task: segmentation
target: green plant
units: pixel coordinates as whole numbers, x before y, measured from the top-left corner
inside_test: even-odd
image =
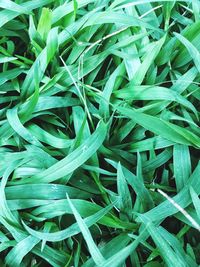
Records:
[[[137,266],[154,267],[159,266],[194,267],[200,265],[200,199],[200,166],[199,161],[200,135],[199,127],[200,39],[200,4],[199,0],[174,1],[76,0],[72,1],[56,0],[13,0],[0,1],[0,156],[0,252],[1,266],[52,266],[56,267],[79,266],[87,267],[98,266]]]

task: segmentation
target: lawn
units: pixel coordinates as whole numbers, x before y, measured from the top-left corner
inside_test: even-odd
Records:
[[[199,124],[200,104],[200,0],[167,0],[137,0],[2,0],[0,7],[0,266],[17,267],[161,267],[196,267],[200,266],[200,134]]]

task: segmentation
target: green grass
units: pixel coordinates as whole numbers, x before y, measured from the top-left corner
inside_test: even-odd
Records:
[[[175,267],[200,267],[200,165],[199,160],[200,138],[199,122],[200,108],[200,0],[174,1],[141,0],[137,1],[115,0],[32,0],[0,1],[0,189],[0,266],[19,267],[39,266],[70,267],[130,267],[157,267],[162,266]]]

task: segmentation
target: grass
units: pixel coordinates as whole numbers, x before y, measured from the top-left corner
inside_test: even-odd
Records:
[[[1,179],[0,194],[0,266],[27,267],[31,266],[76,267],[111,267],[157,267],[162,266],[175,267],[191,267],[200,266],[200,167],[199,160],[200,138],[199,124],[200,106],[200,4],[199,0],[175,1],[75,0],[71,1],[59,0],[20,0],[10,1],[0,1],[0,175]]]

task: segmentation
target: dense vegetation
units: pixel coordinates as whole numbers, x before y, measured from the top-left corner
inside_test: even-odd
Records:
[[[178,267],[194,267],[200,265],[200,167],[199,160],[200,138],[199,124],[200,106],[200,0],[170,1],[140,0],[136,1],[116,0],[73,0],[5,0],[0,2],[0,175],[0,266],[16,266],[93,267],[117,267],[134,266],[157,267],[161,266]]]

